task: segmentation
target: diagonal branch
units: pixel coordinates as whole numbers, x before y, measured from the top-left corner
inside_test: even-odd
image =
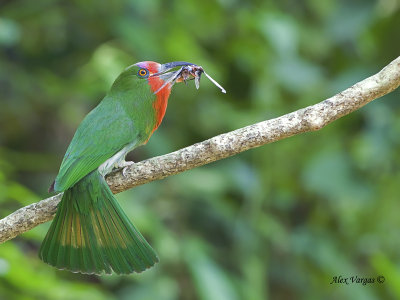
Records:
[[[127,168],[125,178],[120,170],[107,175],[107,181],[114,193],[118,193],[133,187],[157,180],[215,161],[225,158],[256,147],[281,140],[285,138],[305,132],[315,131],[340,118],[360,108],[373,100],[393,91],[400,85],[400,56],[378,73],[360,82],[328,99],[316,104],[290,113],[277,118],[254,124],[228,133],[222,134],[207,140],[168,154],[156,157],[135,164]],[[53,218],[58,204],[61,198],[61,193],[54,196],[22,208],[9,215],[0,221],[0,244],[32,228]]]

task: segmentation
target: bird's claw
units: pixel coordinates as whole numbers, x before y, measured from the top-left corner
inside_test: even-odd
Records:
[[[133,165],[135,163],[132,161],[124,161],[120,162],[117,166],[119,168],[123,168],[122,171],[122,173],[123,177],[127,177],[127,173],[126,173],[129,166]]]

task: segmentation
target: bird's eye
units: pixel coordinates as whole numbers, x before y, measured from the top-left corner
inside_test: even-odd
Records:
[[[139,73],[137,73],[139,77],[145,78],[148,77],[149,73],[150,72],[146,69],[142,68],[137,72]]]

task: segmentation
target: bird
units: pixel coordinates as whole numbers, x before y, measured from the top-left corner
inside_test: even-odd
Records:
[[[111,273],[122,274],[139,273],[151,267],[159,261],[157,254],[129,219],[120,206],[106,182],[104,176],[116,168],[125,168],[133,163],[124,161],[126,154],[136,148],[147,143],[154,132],[160,125],[165,114],[172,86],[175,82],[186,81],[180,77],[181,71],[188,66],[197,66],[191,63],[179,61],[162,64],[151,61],[142,61],[127,67],[116,79],[102,100],[82,121],[76,131],[62,161],[59,172],[48,192],[63,192],[62,199],[57,208],[56,214],[39,250],[39,258],[46,263],[57,268],[77,273],[102,275]],[[177,71],[169,71],[177,67],[182,67]]]

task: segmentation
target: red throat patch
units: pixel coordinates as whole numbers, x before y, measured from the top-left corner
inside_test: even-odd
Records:
[[[156,94],[156,99],[153,104],[153,107],[155,111],[156,115],[156,122],[155,126],[152,131],[153,132],[156,130],[161,123],[166,111],[169,96],[171,92],[171,88],[170,84],[168,84]],[[148,79],[152,92],[153,92],[157,91],[164,83],[164,81],[157,77],[151,77]]]

